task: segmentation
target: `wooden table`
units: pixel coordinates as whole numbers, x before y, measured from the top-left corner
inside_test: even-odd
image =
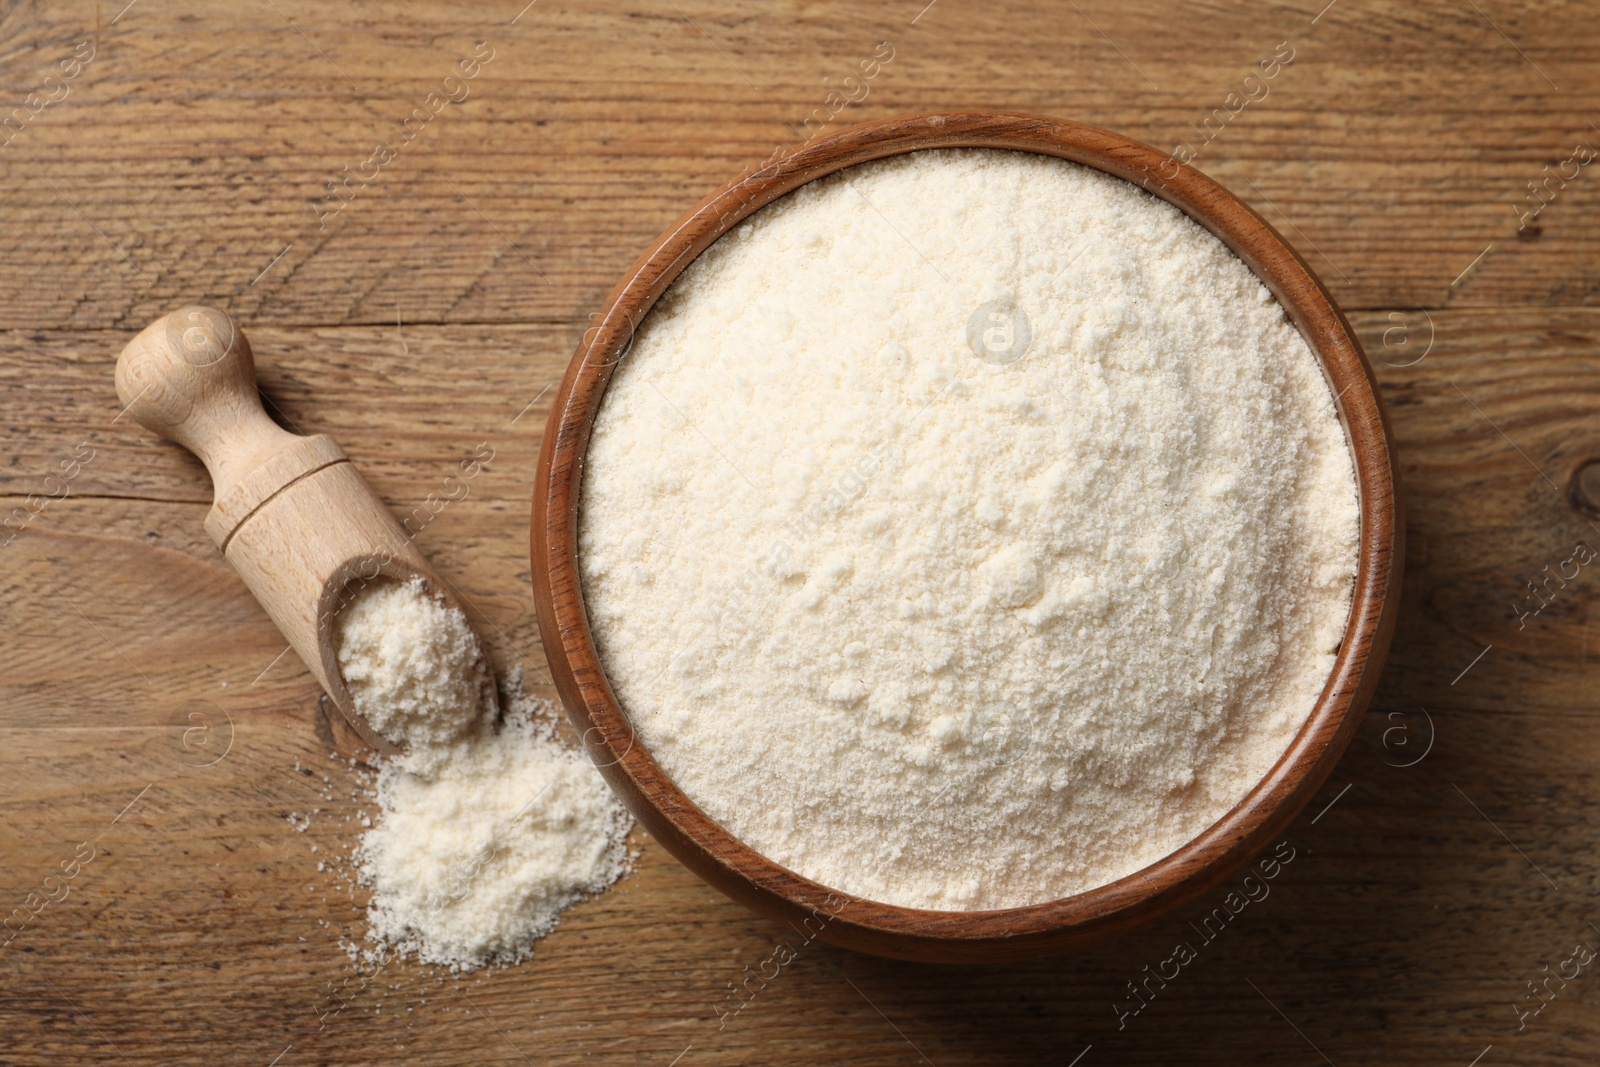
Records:
[[[1600,774],[1588,631],[1600,561],[1532,600],[1529,587],[1600,536],[1568,494],[1575,470],[1600,452],[1596,366],[1600,168],[1569,163],[1600,140],[1600,25],[1594,5],[1316,0],[1309,4],[735,3],[713,0],[588,4],[307,4],[72,1],[0,13],[0,107],[19,109],[1,135],[0,279],[0,488],[15,536],[0,529],[0,911],[30,915],[0,951],[0,1064],[626,1063],[1075,1064],[1592,1064],[1600,1037],[1600,965],[1571,962],[1580,943],[1600,948]],[[119,417],[111,362],[134,329],[184,302],[221,304],[251,331],[266,393],[289,425],[338,438],[392,508],[410,514],[475,449],[494,450],[486,471],[421,529],[421,548],[493,621],[493,657],[549,696],[526,563],[528,501],[550,387],[609,286],[645,244],[703,193],[786,142],[883,40],[894,57],[831,125],[910,112],[986,106],[1079,117],[1169,149],[1180,143],[1307,254],[1358,326],[1382,384],[1402,456],[1410,546],[1401,626],[1379,695],[1348,758],[1287,836],[1295,860],[1211,943],[1192,928],[1225,892],[1132,937],[1071,958],[980,970],[911,966],[810,945],[736,1017],[718,1023],[728,984],[795,935],[719,898],[646,839],[636,873],[568,917],[522,967],[458,977],[403,962],[362,974],[339,946],[364,934],[363,897],[317,865],[355,842],[362,780],[334,750],[315,685],[201,531],[210,490],[198,462]],[[1129,991],[1184,940],[1199,957],[1140,1005]],[[1282,42],[1294,57],[1269,83],[1244,81]],[[470,81],[443,81],[483,40],[493,54]]]

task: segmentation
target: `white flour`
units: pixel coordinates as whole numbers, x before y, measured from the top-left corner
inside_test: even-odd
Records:
[[[376,731],[393,742],[435,747],[452,740],[476,719],[493,682],[473,631],[463,614],[426,595],[420,577],[407,583],[386,580],[368,584],[335,618],[335,647],[341,674],[359,712]]]
[[[363,835],[357,855],[362,881],[374,890],[369,909],[369,938],[379,945],[459,970],[521,960],[556,925],[559,911],[609,886],[626,870],[628,817],[590,761],[555,738],[553,718],[519,695],[520,679],[514,676],[503,725],[488,720],[480,694],[488,676],[476,639],[462,613],[433,600],[419,583],[380,581],[363,588],[337,619],[340,667],[363,712],[382,733],[406,740],[406,753],[381,765],[377,780],[380,823]]]
[[[944,149],[873,162],[805,186],[750,218],[691,264],[647,320],[609,387],[590,442],[582,493],[580,564],[589,613],[608,675],[644,744],[696,803],[754,848],[820,883],[869,899],[952,911],[1019,906],[1066,896],[1125,876],[1173,851],[1233,807],[1281,755],[1323,688],[1346,623],[1357,552],[1358,503],[1349,453],[1318,363],[1268,291],[1221,243],[1177,210],[1121,180],[1063,161],[1023,153]]]

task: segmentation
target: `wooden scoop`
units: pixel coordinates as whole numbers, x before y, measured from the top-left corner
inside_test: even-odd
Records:
[[[339,669],[333,641],[333,618],[366,583],[385,577],[406,581],[420,576],[429,591],[459,609],[454,596],[330,436],[296,436],[273,423],[262,408],[250,344],[225,312],[207,307],[185,307],[152,323],[125,346],[118,359],[115,378],[118,395],[139,424],[188,448],[204,462],[214,483],[214,504],[204,523],[208,533],[348,721],[366,742],[387,755],[401,750],[360,717]],[[492,683],[482,697],[489,713],[498,715]]]

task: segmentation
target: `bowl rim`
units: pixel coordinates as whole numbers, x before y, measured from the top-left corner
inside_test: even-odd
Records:
[[[1311,268],[1264,219],[1214,181],[1168,154],[1113,132],[1070,120],[1016,112],[962,111],[901,117],[861,124],[774,154],[705,197],[645,250],[609,294],[596,325],[584,334],[562,380],[542,441],[533,504],[530,559],[541,637],[558,692],[596,765],[646,829],[688,867],[732,898],[825,941],[880,955],[933,962],[999,962],[1062,951],[1124,932],[1192,901],[1235,871],[1283,831],[1323,784],[1351,739],[1376,686],[1398,613],[1404,532],[1394,443],[1372,372],[1348,322]],[[695,805],[640,744],[599,662],[577,566],[577,519],[588,438],[613,370],[629,350],[636,327],[663,292],[699,253],[750,214],[801,185],[857,163],[933,148],[991,148],[1027,151],[1069,159],[1124,179],[1177,206],[1224,242],[1272,291],[1317,358],[1332,388],[1356,473],[1361,515],[1359,556],[1350,612],[1332,672],[1309,716],[1274,766],[1234,808],[1186,844],[1137,872],[1085,892],[1020,908],[958,912],[935,911],[855,898],[791,871],[744,844]]]

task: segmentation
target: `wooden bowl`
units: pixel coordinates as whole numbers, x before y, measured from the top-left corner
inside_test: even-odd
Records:
[[[691,870],[732,898],[795,929],[844,947],[889,957],[932,962],[998,962],[1058,952],[1128,931],[1192,900],[1231,874],[1280,835],[1327,778],[1354,733],[1374,689],[1392,636],[1400,592],[1403,538],[1396,465],[1388,425],[1369,367],[1348,323],[1305,261],[1257,214],[1207,177],[1155,149],[1093,126],[1023,113],[961,112],[867,123],[778,155],[704,199],[645,251],[610,294],[599,325],[585,334],[562,381],[542,444],[532,518],[532,572],[542,639],[557,687],[595,762],[644,827]],[[940,912],[847,898],[755,852],[704,814],[640,745],[606,677],[590,629],[577,562],[577,523],[585,450],[608,380],[647,311],[693,258],[749,214],[804,183],[854,164],[918,149],[976,147],[1029,151],[1065,158],[1126,179],[1180,208],[1222,240],[1271,289],[1318,358],[1331,384],[1353,457],[1360,495],[1360,548],[1351,615],[1329,679],[1307,721],[1266,777],[1231,811],[1193,840],[1150,866],[1104,886],[1051,902],[1005,910]]]

